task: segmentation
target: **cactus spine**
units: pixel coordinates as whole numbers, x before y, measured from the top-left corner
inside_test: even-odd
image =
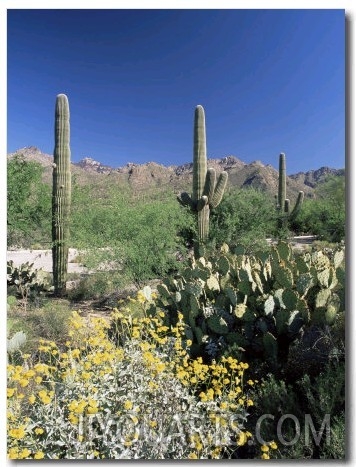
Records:
[[[287,220],[294,220],[298,214],[301,208],[304,198],[304,192],[300,191],[294,208],[290,213],[290,200],[286,198],[286,158],[284,153],[281,153],[279,159],[279,181],[278,188],[277,205],[277,209],[281,215],[279,220],[281,225]]]
[[[216,174],[215,169],[211,168],[207,169],[206,131],[205,130],[205,116],[204,109],[200,104],[195,108],[194,127],[194,141],[193,164],[193,189],[192,196],[185,192],[178,198],[179,202],[186,206],[190,206],[193,211],[197,212],[198,222],[198,245],[202,245],[207,240],[209,231],[209,222],[210,210],[218,206],[222,198],[227,181],[228,175],[225,171],[220,174],[216,184]]]
[[[66,282],[68,258],[69,223],[71,196],[70,143],[69,105],[67,96],[63,94],[59,94],[56,99],[55,114],[55,142],[54,153],[53,176],[52,207],[52,251],[54,291],[55,295],[63,295],[66,288]]]

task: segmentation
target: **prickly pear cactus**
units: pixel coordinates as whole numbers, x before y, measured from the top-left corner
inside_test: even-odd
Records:
[[[69,106],[67,96],[63,94],[59,94],[56,99],[55,114],[55,137],[52,198],[52,245],[53,273],[54,291],[56,295],[64,295],[66,288],[66,280],[68,259],[69,237],[69,223],[71,195],[70,142]]]
[[[195,110],[194,129],[193,175],[193,188],[192,197],[184,191],[177,200],[184,206],[189,206],[193,211],[197,213],[198,223],[198,241],[196,247],[197,252],[208,238],[210,210],[218,206],[223,196],[228,176],[227,172],[222,172],[216,182],[216,173],[214,168],[207,168],[206,134],[205,125],[205,114],[202,106],[198,105]],[[201,251],[195,255],[201,257]]]
[[[193,258],[180,276],[166,279],[162,285],[158,286],[159,297],[157,303],[160,309],[164,309],[173,325],[179,312],[183,316],[195,346],[202,356],[217,357],[211,351],[222,352],[227,346],[236,344],[245,352],[244,357],[268,359],[273,365],[281,367],[288,357],[290,345],[300,338],[302,330],[311,325],[332,325],[338,313],[344,309],[344,286],[342,282],[344,267],[344,248],[338,248],[329,256],[323,251],[295,255],[287,242],[281,242],[277,245],[272,247],[269,254],[258,253],[254,256],[244,254],[242,249],[237,248],[238,254],[232,253],[224,246],[221,252],[209,258]]]

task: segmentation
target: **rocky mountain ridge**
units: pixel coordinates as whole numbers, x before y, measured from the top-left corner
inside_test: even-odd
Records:
[[[122,167],[114,168],[103,164],[90,157],[85,157],[80,161],[72,164],[72,171],[79,183],[101,182],[107,178],[114,179],[118,184],[127,185],[133,190],[138,191],[165,188],[178,192],[183,189],[187,189],[190,185],[193,167],[192,162],[177,166],[166,166],[153,162],[142,164],[128,163]],[[277,193],[278,187],[278,172],[271,164],[264,165],[260,160],[248,164],[232,155],[216,159],[208,159],[208,166],[215,168],[218,173],[224,170],[229,173],[229,186],[234,187],[252,187],[273,194]],[[287,182],[287,189],[291,198],[295,197],[300,190],[304,190],[306,197],[313,197],[314,189],[318,183],[322,183],[328,175],[344,175],[344,169],[335,169],[327,167],[321,167],[320,169],[297,173],[289,176]],[[48,182],[52,172],[53,157],[32,146],[20,149],[14,153],[8,155],[11,159],[15,154],[22,155],[25,159],[40,163],[45,169],[45,178]]]

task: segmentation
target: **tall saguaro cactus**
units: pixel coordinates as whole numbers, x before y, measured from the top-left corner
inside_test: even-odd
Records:
[[[279,159],[279,180],[277,202],[277,209],[280,214],[279,223],[280,227],[285,222],[289,220],[291,221],[295,219],[299,212],[302,206],[304,198],[304,192],[300,191],[295,205],[292,211],[290,213],[290,200],[286,196],[286,158],[284,153],[281,153]]]
[[[63,94],[59,94],[56,99],[55,114],[55,142],[54,153],[53,176],[52,207],[52,252],[54,289],[55,295],[63,295],[66,289],[67,266],[68,262],[69,222],[71,197],[70,142],[69,105],[67,96]]]
[[[211,168],[207,169],[206,139],[205,122],[205,115],[203,106],[199,105],[195,108],[194,129],[193,175],[193,188],[192,197],[184,191],[178,199],[180,203],[186,206],[190,206],[193,211],[197,212],[198,222],[198,245],[202,245],[207,240],[209,231],[209,220],[210,210],[218,206],[222,198],[225,188],[227,182],[228,174],[224,171],[220,174],[217,183],[215,169]]]

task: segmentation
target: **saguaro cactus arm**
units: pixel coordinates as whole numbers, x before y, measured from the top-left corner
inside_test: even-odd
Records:
[[[206,173],[204,191],[203,190],[204,195],[208,197],[209,200],[211,200],[213,196],[216,182],[216,173],[215,169],[211,168],[209,168]]]
[[[222,199],[225,189],[227,182],[228,176],[227,172],[223,171],[219,176],[218,181],[215,188],[213,196],[211,198],[210,204],[211,208],[213,208],[217,207],[220,203]]]
[[[294,220],[300,211],[304,200],[304,192],[302,191],[300,191],[297,199],[296,204],[290,215],[290,219],[293,220]]]
[[[192,199],[190,195],[186,192],[182,192],[180,196],[177,196],[177,200],[180,201],[178,202],[184,206],[190,206],[192,210],[196,210],[196,204]]]

